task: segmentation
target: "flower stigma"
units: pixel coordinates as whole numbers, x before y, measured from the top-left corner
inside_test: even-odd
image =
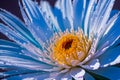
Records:
[[[51,59],[58,64],[61,65],[71,66],[72,67],[77,66],[77,64],[83,61],[87,56],[91,46],[91,40],[88,39],[87,36],[84,35],[82,30],[80,29],[78,29],[78,31],[71,30],[71,31],[66,30],[66,31],[58,33],[61,35],[57,35],[57,33],[53,38],[51,42],[54,42],[50,44],[51,51],[50,51],[51,53]]]

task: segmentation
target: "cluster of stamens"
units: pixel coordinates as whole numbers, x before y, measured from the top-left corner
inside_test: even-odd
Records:
[[[69,31],[67,30],[64,32],[59,32],[59,36],[57,33],[51,40],[55,43],[51,43],[50,47],[51,49],[50,53],[51,55],[51,59],[55,62],[60,65],[75,66],[79,63],[83,61],[87,56],[91,45],[91,40],[88,39],[83,33],[81,29],[78,29],[78,31],[72,31],[74,30]]]

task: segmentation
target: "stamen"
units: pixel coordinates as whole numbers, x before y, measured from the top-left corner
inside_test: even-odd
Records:
[[[83,61],[86,57],[88,54],[88,52],[90,48],[91,44],[91,40],[88,39],[83,33],[81,29],[78,29],[78,31],[71,30],[71,31],[70,33],[67,29],[65,32],[60,32],[59,34],[61,35],[55,35],[51,40],[51,42],[54,42],[49,44],[51,44],[49,48],[50,48],[51,59],[56,63],[58,63],[60,65],[75,66],[79,63]]]

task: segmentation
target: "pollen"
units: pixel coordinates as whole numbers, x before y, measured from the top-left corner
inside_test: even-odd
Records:
[[[60,32],[59,34],[61,35],[55,35],[52,40],[53,40],[50,47],[51,49],[51,58],[52,60],[60,65],[74,66],[78,66],[76,65],[81,62],[87,57],[89,49],[90,49],[91,44],[91,40],[88,39],[83,33],[81,29],[77,29],[79,30],[75,32],[73,30],[71,31],[67,31],[67,30],[64,32]]]

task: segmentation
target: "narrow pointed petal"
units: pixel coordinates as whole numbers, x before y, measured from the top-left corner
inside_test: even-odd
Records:
[[[114,44],[112,43],[118,40],[116,39],[119,39],[120,35],[119,29],[120,31],[120,26],[117,25],[120,25],[120,16],[118,16],[116,21],[114,23],[112,27],[107,29],[106,31],[100,40],[98,44],[98,49],[103,46],[100,44],[104,44],[107,43],[106,47],[112,45],[110,44]]]
[[[59,22],[57,20],[56,16],[54,16],[52,7],[49,5],[49,3],[45,1],[41,1],[41,6],[40,4],[41,10],[42,11],[44,16],[43,16],[45,19],[46,23],[48,23],[48,25],[50,28],[51,29],[55,32],[57,33],[57,32],[61,31],[60,27],[59,26]]]
[[[28,40],[29,42],[33,43],[35,45],[38,46],[38,42],[34,38],[28,29],[26,28],[26,26],[16,17],[13,15],[11,13],[7,12],[8,11],[2,10],[0,11],[0,19],[3,20],[3,22],[5,22],[8,26],[1,25],[1,28],[3,28],[3,27],[7,27],[7,28],[4,29],[9,30],[14,33],[16,32],[18,35],[20,35],[21,37],[25,38],[23,39],[24,42],[24,39]],[[8,27],[8,26],[10,26]],[[14,37],[14,36],[12,35]],[[7,33],[7,32],[6,32]],[[8,32],[9,33],[9,32]],[[16,37],[16,36],[15,37]]]
[[[59,25],[62,31],[65,31],[66,29],[71,30],[69,29],[73,28],[73,8],[71,0],[58,0],[55,5],[55,8],[53,9],[53,13],[57,18],[57,19],[59,22],[60,20]]]
[[[30,23],[28,27],[30,31],[35,35],[33,36],[36,36],[41,39],[45,42],[46,42],[46,40],[50,38],[53,34],[53,33],[48,26],[43,17],[43,15],[38,5],[39,4],[35,4],[37,3],[30,0],[22,0],[23,7],[26,7],[24,8],[26,13],[27,13],[28,18],[29,18],[31,23]]]
[[[104,44],[100,46],[99,44],[98,48],[99,47],[94,55],[95,58],[98,57],[103,54],[109,49],[117,47],[120,43],[120,38],[119,40],[120,37],[119,36],[112,42],[109,41],[111,40],[107,40]]]
[[[37,61],[34,60],[34,59],[24,56],[19,56],[21,55],[17,56],[19,55],[15,55],[17,53],[13,53],[15,56],[11,55],[13,54],[7,53],[9,54],[5,53],[3,54],[5,55],[1,54],[0,57],[0,61],[1,61],[6,64],[3,65],[9,65],[7,64],[14,66],[22,67],[33,70],[41,70],[45,71],[43,70],[48,71],[50,70],[51,72],[51,69],[54,67],[52,66],[51,66],[43,62]],[[24,59],[25,58],[27,59]],[[1,64],[2,64],[2,63],[1,62]]]
[[[120,12],[119,12],[117,13],[111,18],[110,19],[108,22],[107,24],[106,22],[106,27],[102,28],[101,30],[102,30],[99,35],[100,39],[102,36],[104,39],[104,35],[105,37],[107,33],[108,36],[108,34],[112,34],[112,32],[110,33],[109,33],[111,30],[114,31],[115,27],[119,27],[118,28],[119,30],[120,27],[116,26],[118,23],[119,25],[120,16]],[[114,39],[118,36],[115,35],[114,34],[115,38],[112,39]],[[114,35],[112,35],[112,36],[113,36]],[[117,28],[116,28],[116,29],[117,29]]]
[[[97,0],[90,0],[87,11],[86,12],[84,26],[84,31],[85,35],[89,36],[90,23],[90,19],[93,17],[91,17],[93,14],[93,12],[96,6]]]
[[[52,72],[51,71],[49,78],[45,79],[46,80],[58,80],[71,79],[72,78],[69,74],[69,69],[65,69],[63,70]]]
[[[108,49],[110,48],[108,47],[116,47],[116,44],[117,46],[120,42],[119,41],[120,36],[120,32],[118,31],[120,28],[118,25],[120,24],[120,19],[119,12],[117,11],[113,11],[111,14],[112,18],[108,21],[107,26],[104,30],[105,31],[103,35],[101,37],[98,43],[97,50],[95,54],[95,57],[97,57],[101,55],[101,54],[105,54],[103,53]],[[112,15],[115,14],[114,16]],[[119,13],[116,13],[117,12]]]
[[[90,33],[94,32],[95,35],[100,35],[98,34],[103,32],[100,32],[105,30],[103,30],[105,26],[109,19],[110,14],[115,0],[99,0],[98,2],[95,10],[92,17],[91,18],[92,22],[91,20],[90,27],[90,31],[91,29]]]
[[[70,0],[59,0],[56,5],[57,8],[61,10],[63,16],[63,20],[64,19],[68,20],[68,23],[71,25],[69,26],[68,25],[68,29],[69,27],[72,28],[73,30],[73,8],[72,1]],[[66,28],[67,30],[67,26]]]
[[[109,19],[111,18],[118,13],[119,13],[119,10],[113,9],[110,14]]]
[[[13,52],[11,51],[16,52],[21,52],[21,50],[22,48],[18,45],[16,43],[4,40],[0,39],[0,53],[3,53],[1,52],[7,50],[5,51],[10,51]]]
[[[18,33],[14,31],[7,26],[1,23],[0,24],[0,32],[1,32],[5,35],[10,39],[14,41],[19,44],[27,43],[27,40],[22,36]]]
[[[30,22],[30,20],[24,10],[24,8],[23,8],[21,3],[19,1],[19,5],[21,13],[21,14],[25,23],[25,24],[29,26]]]
[[[79,28],[77,27],[81,27],[84,31],[84,21],[87,9],[88,8],[89,0],[75,0],[73,1],[73,5],[74,15],[73,13],[74,17],[74,28],[75,30]]]
[[[72,75],[71,77],[70,72],[65,73],[67,74],[63,74],[65,75],[61,77],[61,80],[72,80]]]
[[[112,8],[114,4],[115,0],[110,0],[106,1],[106,4],[104,5],[104,9],[103,9],[101,14],[103,14],[99,16],[103,16],[102,20],[98,23],[100,23],[100,26],[97,26],[100,28],[96,31],[99,31],[97,33],[101,32],[101,30],[107,22],[109,18]],[[105,10],[105,11],[104,12],[104,10]]]
[[[25,76],[23,74],[23,77],[27,77],[22,80],[29,80],[31,75],[32,76],[34,77],[31,77],[31,79],[36,80],[43,80],[41,79],[46,80],[50,80],[46,78],[48,78],[50,73],[46,72],[41,73],[43,72],[39,73],[37,75],[37,73]]]
[[[67,73],[62,73],[58,75],[53,79],[58,80],[62,80],[63,79],[64,80],[65,79],[63,76]],[[67,76],[66,78],[67,79]],[[68,78],[69,80],[69,77]]]
[[[16,44],[16,43],[4,40],[0,39],[0,53],[2,57],[2,55],[11,56],[15,56],[13,57],[18,56],[16,57],[21,56],[25,57],[24,56],[30,57],[36,60],[39,60],[40,57],[44,57],[40,55],[41,51],[38,55],[38,53],[29,51],[29,48],[28,50],[24,48],[26,47],[21,47],[21,46]]]
[[[2,79],[15,76],[22,74],[26,74],[25,73],[27,74],[28,73],[36,72],[38,71],[33,71],[31,70],[18,67],[13,66],[15,67],[11,66],[8,66],[11,68],[7,68],[6,70],[7,71],[1,72],[2,73],[0,77],[0,79]]]
[[[101,67],[104,67],[117,64],[120,63],[120,51],[119,53],[120,49],[120,46],[116,46],[118,47],[113,47],[109,48],[106,52],[105,51],[103,55],[102,53],[102,55],[98,57],[99,61],[100,61]]]
[[[5,76],[7,77],[2,77],[1,79],[14,80],[14,79],[23,80],[39,80],[44,79],[49,77],[49,72],[35,71],[29,71],[31,70],[25,72],[24,70],[23,72],[21,71],[17,74],[13,74],[13,76],[10,72],[11,75]]]
[[[21,50],[23,49],[18,45],[12,42],[7,41],[3,40],[0,40],[0,44],[1,42],[0,47],[0,64],[3,65],[7,65],[5,66],[9,65],[19,67],[23,67],[29,69],[35,70],[39,70],[43,68],[45,69],[46,67],[46,70],[49,66],[49,70],[51,68],[52,70],[53,66],[50,65],[43,62],[39,61],[39,59],[35,59],[27,55],[25,55],[24,52],[23,54]]]
[[[75,68],[70,71],[70,75],[76,80],[83,80],[84,79],[83,76],[85,75],[85,71],[83,69],[79,68]]]
[[[80,65],[84,68],[90,70],[95,70],[99,68],[100,67],[100,63],[98,59],[94,59],[88,62],[86,63],[88,64],[82,65]]]

